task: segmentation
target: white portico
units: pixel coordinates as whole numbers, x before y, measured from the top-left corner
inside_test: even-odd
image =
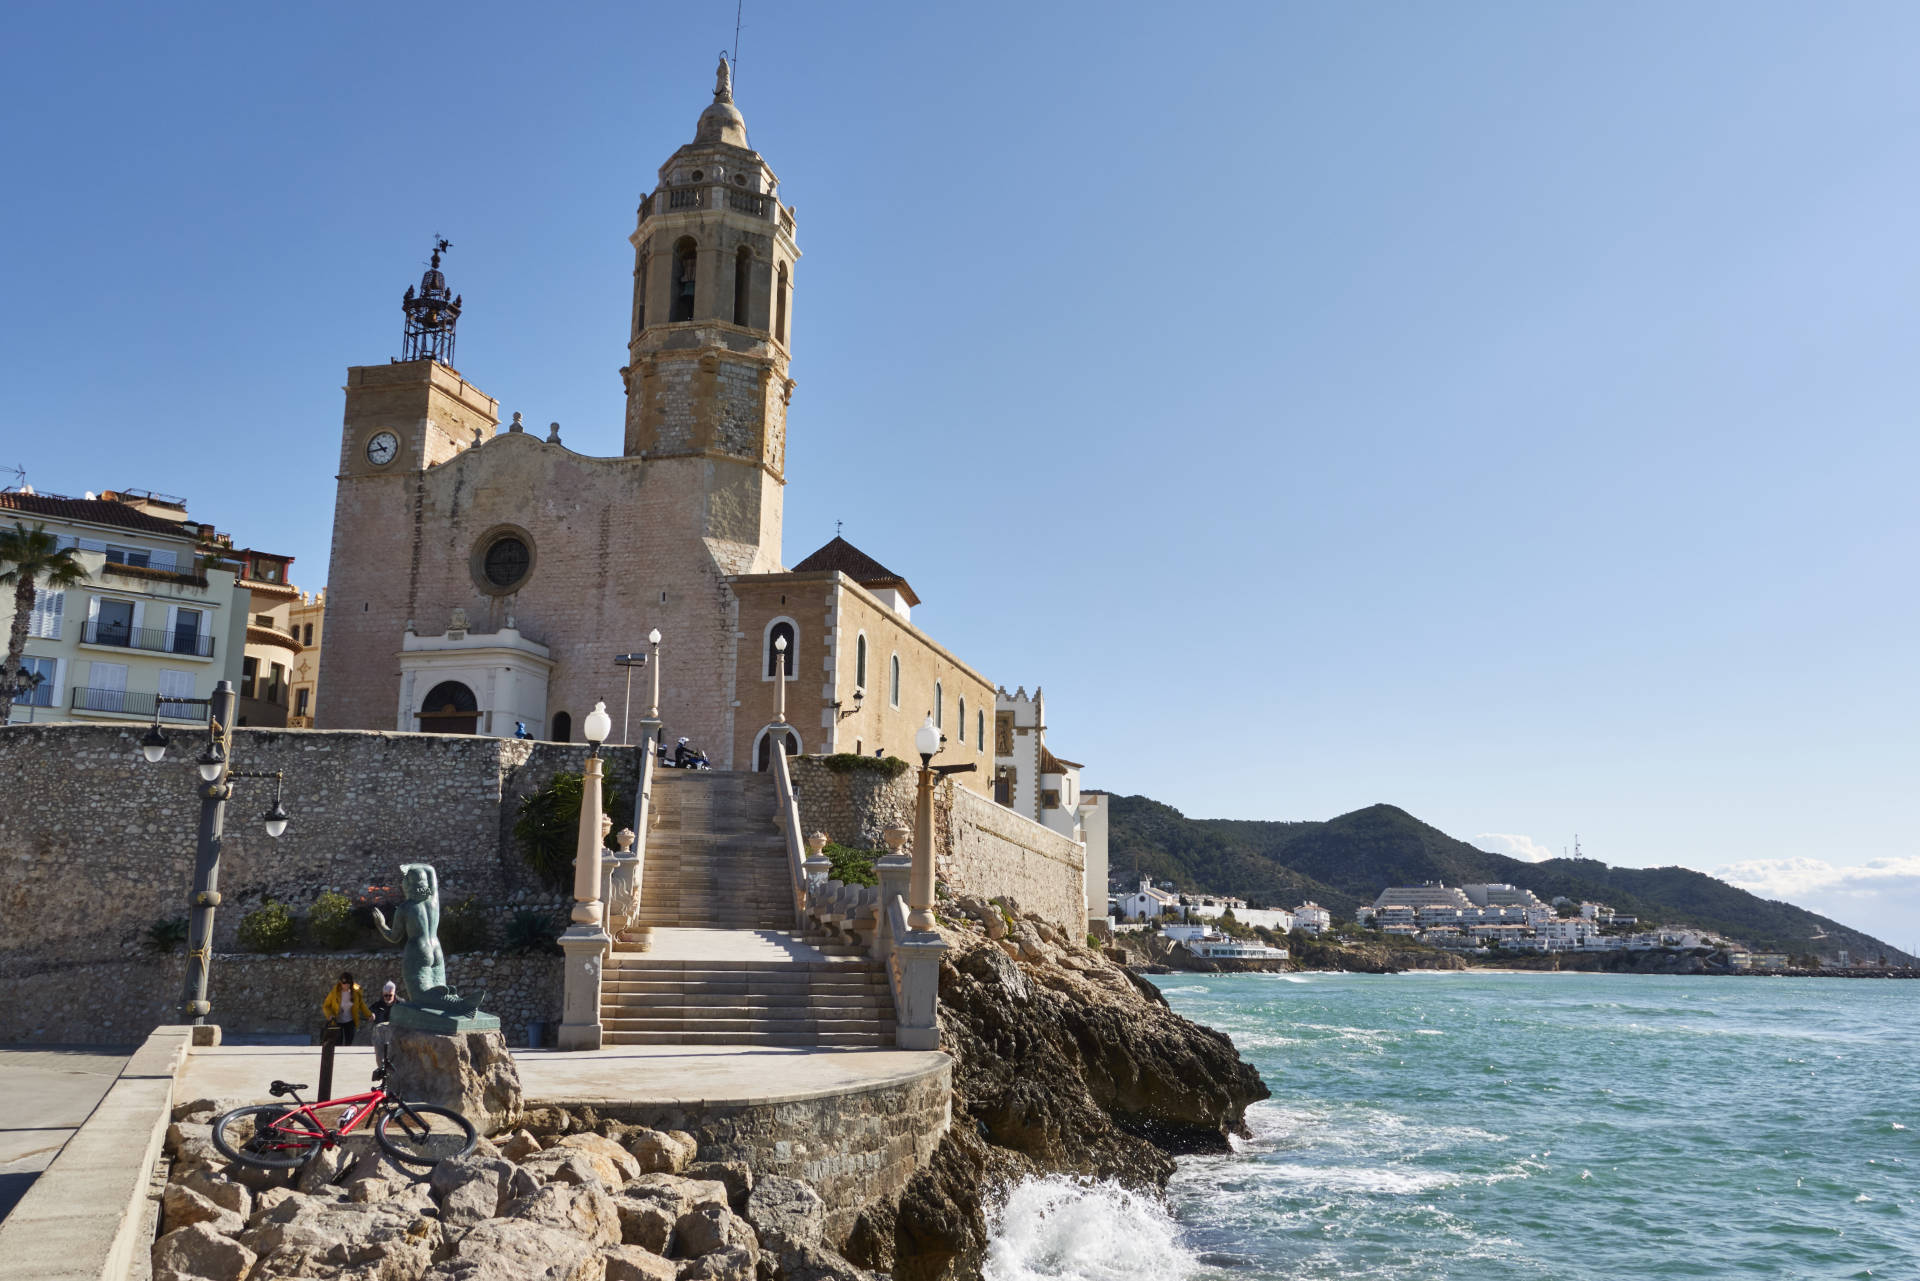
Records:
[[[454,609],[448,630],[438,635],[419,635],[410,622],[403,638],[397,729],[411,731],[509,736],[522,721],[537,733],[546,724],[548,679],[555,665],[546,646],[523,637],[509,616],[506,627],[491,633],[471,632],[464,609]]]

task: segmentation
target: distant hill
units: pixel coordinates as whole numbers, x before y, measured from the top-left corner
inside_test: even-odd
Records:
[[[1691,924],[1740,940],[1759,950],[1829,955],[1846,948],[1856,960],[1910,961],[1908,954],[1868,935],[1793,905],[1763,898],[1696,871],[1678,867],[1621,869],[1591,859],[1560,859],[1530,863],[1485,851],[1449,836],[1395,807],[1381,803],[1318,823],[1190,819],[1172,807],[1142,796],[1115,797],[1111,806],[1109,867],[1122,880],[1137,866],[1141,875],[1171,880],[1183,889],[1231,895],[1283,907],[1310,896],[1340,916],[1348,916],[1388,886],[1440,881],[1445,883],[1506,882],[1530,889],[1547,901],[1559,895],[1603,902],[1648,924]]]

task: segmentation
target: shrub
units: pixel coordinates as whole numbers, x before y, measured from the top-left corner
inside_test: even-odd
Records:
[[[332,891],[321,893],[308,912],[309,936],[317,946],[330,950],[344,950],[351,947],[357,940],[360,932],[361,922],[353,904],[346,895]]]
[[[515,912],[505,930],[504,951],[522,954],[560,954],[563,950],[557,942],[557,936],[564,927],[556,914],[529,908],[522,908]]]
[[[571,887],[582,801],[583,774],[559,771],[546,786],[522,799],[513,831],[527,862],[544,885],[559,892]],[[615,831],[627,824],[622,820],[631,814],[631,797],[603,783],[603,811],[615,819]]]
[[[482,950],[490,943],[490,930],[484,912],[472,896],[443,908],[438,934],[444,953],[453,954]]]
[[[896,757],[877,757],[848,753],[837,753],[821,758],[823,765],[832,772],[846,774],[862,772],[875,773],[889,779],[898,778],[910,768],[908,762]]]
[[[293,912],[286,904],[269,899],[258,908],[245,914],[240,921],[237,932],[239,944],[245,950],[260,953],[287,952],[294,948],[297,938],[297,923]]]
[[[875,861],[886,854],[884,850],[861,849],[830,842],[822,850],[831,863],[829,877],[849,885],[874,886],[879,883],[874,868]]]
[[[187,943],[189,936],[189,923],[185,917],[157,919],[149,926],[145,934],[146,945],[152,950],[162,953],[170,953]]]

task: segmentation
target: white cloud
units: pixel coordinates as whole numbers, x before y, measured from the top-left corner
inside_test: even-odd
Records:
[[[1527,862],[1541,862],[1556,857],[1553,851],[1523,834],[1483,833],[1473,837],[1472,842],[1480,848]]]
[[[1802,858],[1740,861],[1715,869],[1711,874],[1738,887],[1770,898],[1789,899],[1808,894],[1834,894],[1861,895],[1920,891],[1920,856],[1873,859],[1856,865],[1836,865],[1820,859]]]
[[[1920,920],[1920,855],[1872,859],[1858,864],[1840,865],[1816,858],[1740,861],[1711,870],[1711,875],[1763,897],[1788,901],[1905,948],[1914,948],[1915,922]]]

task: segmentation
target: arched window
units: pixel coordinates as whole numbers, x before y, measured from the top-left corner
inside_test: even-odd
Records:
[[[767,772],[771,767],[771,759],[773,739],[764,728],[760,733],[754,750],[755,768],[757,772]],[[789,729],[786,735],[786,751],[789,758],[796,756],[801,752],[801,744],[798,736]]]
[[[695,313],[697,270],[697,244],[690,236],[677,242],[673,251],[673,271],[670,284],[671,291],[669,321],[674,322],[693,321]]]
[[[736,253],[734,281],[733,324],[745,326],[750,323],[748,318],[752,265],[753,261],[751,249],[743,244]]]
[[[786,342],[788,280],[788,270],[786,264],[781,263],[777,275],[775,339],[783,344]]]
[[[985,751],[984,722],[984,710],[976,710],[976,750]]]
[[[419,716],[421,732],[459,734],[472,734],[477,731],[478,713],[476,696],[468,686],[458,681],[446,681],[438,684],[430,690],[423,701]]]
[[[943,688],[941,682],[936,681],[934,692],[933,721],[936,728],[943,728],[944,724],[943,717]]]
[[[864,633],[859,633],[856,643],[855,684],[856,689],[864,689],[866,685],[868,647],[868,643]]]
[[[791,619],[775,619],[766,630],[764,644],[765,657],[763,667],[764,678],[771,680],[779,669],[777,665],[782,656],[775,642],[783,637],[786,642],[784,657],[784,676],[792,680],[797,669],[797,634],[795,626]]]
[[[964,696],[958,699],[957,709],[958,713],[957,720],[957,731],[960,742],[964,744],[966,740],[965,736],[966,724],[966,706]]]
[[[890,706],[896,708],[900,707],[901,676],[900,661],[896,652],[890,658]]]

